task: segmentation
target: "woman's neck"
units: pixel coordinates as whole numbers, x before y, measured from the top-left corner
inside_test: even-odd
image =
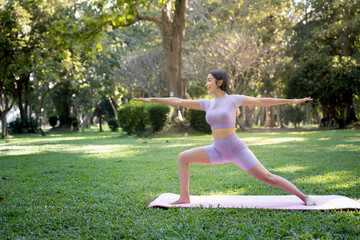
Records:
[[[217,91],[213,94],[214,98],[218,98],[222,97],[225,93],[225,91],[219,90],[221,91]]]

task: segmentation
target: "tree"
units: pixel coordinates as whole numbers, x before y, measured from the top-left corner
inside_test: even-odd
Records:
[[[298,97],[305,94],[313,97],[320,102],[324,110],[323,118],[334,118],[338,124],[340,128],[344,128],[346,121],[346,109],[355,109],[349,106],[353,101],[354,93],[359,92],[360,88],[359,48],[357,47],[360,31],[360,22],[358,19],[358,13],[356,10],[359,6],[359,2],[350,2],[330,1],[311,1],[306,5],[301,5],[297,6],[304,11],[302,18],[295,27],[295,34],[290,43],[291,49],[290,53],[294,58],[295,62],[292,77],[287,83],[287,92],[289,96]],[[355,115],[355,113],[349,115]]]
[[[142,98],[146,92],[147,96],[165,96],[167,92],[166,89],[166,84],[164,64],[164,57],[161,51],[152,50],[154,51],[149,51],[143,53],[139,51],[135,51],[130,55],[123,58],[123,63],[119,67],[115,68],[114,75],[119,77],[119,81],[123,86],[132,91],[141,91]]]
[[[30,15],[25,9],[20,6],[18,2],[12,1],[1,1],[0,10],[1,27],[0,32],[0,96],[1,110],[0,108],[2,123],[2,132],[1,137],[4,138],[8,136],[6,117],[7,113],[11,109],[18,97],[20,85],[21,87],[20,79],[22,75],[21,63],[23,60],[22,55],[25,51],[29,38],[28,34],[29,30]]]
[[[167,87],[167,96],[185,97],[186,89],[186,80],[184,76],[182,55],[183,47],[183,41],[185,34],[185,28],[186,10],[188,2],[187,0],[179,0],[173,1],[169,0],[159,1],[152,1],[138,0],[136,1],[117,1],[109,13],[106,12],[106,8],[102,5],[100,6],[103,11],[103,13],[97,26],[93,31],[92,34],[96,34],[108,25],[112,26],[113,29],[128,27],[140,21],[149,21],[155,23],[161,31],[165,62],[165,72]]]

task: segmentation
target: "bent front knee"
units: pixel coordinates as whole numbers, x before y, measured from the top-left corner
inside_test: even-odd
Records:
[[[185,152],[181,152],[178,156],[178,164],[187,164],[186,158],[187,160]]]

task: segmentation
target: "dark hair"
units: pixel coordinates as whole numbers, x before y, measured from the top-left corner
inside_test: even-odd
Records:
[[[220,85],[220,89],[226,92],[227,92],[229,88],[229,84],[228,75],[226,71],[221,69],[214,69],[216,70],[211,70],[209,73],[215,78],[216,82],[216,84],[219,80],[223,80],[223,82],[221,86]]]

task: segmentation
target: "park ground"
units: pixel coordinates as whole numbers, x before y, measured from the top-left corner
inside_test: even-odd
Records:
[[[0,141],[0,218],[0,239],[7,239],[163,239],[360,239],[360,211],[296,211],[229,209],[168,209],[148,208],[146,204],[165,192],[179,193],[177,166],[177,155],[186,149],[212,144],[212,135],[193,133],[168,132],[151,138],[138,138],[127,136],[121,132],[99,131],[93,128],[80,133],[49,133],[45,136],[35,135],[17,135]],[[267,132],[262,131],[246,132],[238,132],[238,136],[244,140],[262,163],[272,172],[290,180],[305,193],[315,195],[342,195],[360,201],[360,129],[338,130]],[[253,178],[234,164],[229,163],[221,165],[191,165],[191,175],[190,192],[194,195],[215,195],[219,194],[240,195],[275,195],[288,194],[277,188],[267,185]]]

